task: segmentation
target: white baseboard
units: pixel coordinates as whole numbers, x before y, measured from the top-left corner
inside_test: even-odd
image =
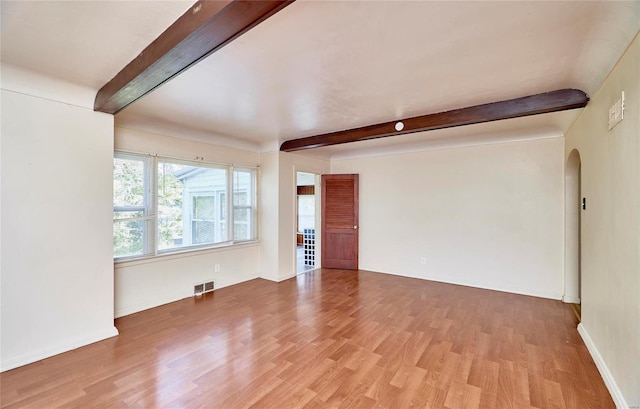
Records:
[[[282,282],[290,279],[297,276],[297,274],[295,273],[282,277],[279,277],[277,280],[277,282]]]
[[[279,277],[275,278],[268,276],[259,276],[258,278],[264,279],[270,281],[278,283],[292,278],[297,276],[296,275],[298,274],[294,273],[287,276]]]
[[[145,302],[128,305],[115,308],[114,314],[114,318],[119,318],[136,313],[157,307],[167,304],[179,301],[183,299],[193,297],[193,294],[189,294],[185,295],[180,295],[175,297],[150,300],[145,300]]]
[[[578,304],[581,302],[579,297],[575,297],[567,296],[566,295],[562,297],[562,301],[565,303]]]
[[[119,334],[116,326],[112,327],[78,338],[57,345],[53,347],[45,348],[38,351],[32,352],[4,360],[0,363],[0,372],[6,371],[66,352],[115,336]]]
[[[427,275],[411,274],[401,274],[393,272],[381,271],[365,267],[360,267],[361,270],[385,274],[418,279],[462,286],[489,290],[521,295],[557,300],[561,300],[563,296],[559,293],[554,293],[546,291],[535,291],[503,287],[496,285],[488,285],[484,283],[464,280],[451,279],[451,277],[434,274]]]
[[[582,324],[581,322],[578,326],[578,331],[582,338],[596,365],[610,393],[615,404],[618,409],[630,409],[606,364],[593,341]]]

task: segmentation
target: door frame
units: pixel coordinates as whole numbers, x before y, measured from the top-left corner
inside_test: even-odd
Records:
[[[582,191],[581,187],[582,181],[582,162],[580,152],[576,149],[572,149],[565,162],[565,247],[564,292],[562,300],[566,303],[581,304],[581,232],[582,214],[583,210],[581,201],[582,197]]]
[[[297,232],[297,173],[300,172],[314,174],[315,178],[315,195],[314,193],[315,201],[315,234],[316,238],[315,247],[315,252],[314,269],[321,268],[321,256],[322,247],[320,238],[322,233],[321,206],[321,175],[327,172],[322,169],[311,168],[303,166],[294,165],[293,170],[293,189],[294,193],[293,198],[293,209],[296,209],[293,213],[293,228],[292,237],[296,237]],[[298,275],[297,266],[297,244],[295,238],[293,241],[293,270],[297,276]]]

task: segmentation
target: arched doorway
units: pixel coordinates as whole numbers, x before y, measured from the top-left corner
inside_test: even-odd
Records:
[[[563,299],[564,302],[575,304],[580,304],[581,290],[580,292],[581,278],[581,214],[582,210],[581,195],[581,160],[579,152],[573,149],[568,157],[565,169],[565,284],[565,289]]]

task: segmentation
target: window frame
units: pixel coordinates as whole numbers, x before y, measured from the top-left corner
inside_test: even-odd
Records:
[[[117,155],[114,155],[114,159],[133,160],[142,162],[143,166],[143,202],[142,206],[113,206],[114,218],[113,216],[114,226],[116,222],[120,223],[124,221],[138,221],[143,223],[143,229],[142,233],[143,237],[142,254],[138,255],[139,254],[118,257],[118,259],[131,259],[144,257],[150,253],[155,244],[155,237],[149,227],[154,224],[153,207],[153,179],[151,176],[150,168],[151,164],[149,156],[123,152]],[[139,217],[116,219],[115,212],[126,212],[128,211],[142,211],[143,215]]]
[[[257,170],[246,167],[235,167],[232,171],[231,175],[234,176],[236,171],[241,172],[249,172],[251,176],[251,181],[250,183],[252,195],[251,194],[247,205],[235,205],[234,201],[236,193],[235,189],[232,189],[230,196],[231,201],[229,223],[233,223],[233,227],[231,235],[232,242],[241,243],[252,242],[258,236],[257,201]],[[249,220],[247,221],[249,236],[250,238],[246,240],[235,240],[235,220],[234,218],[236,209],[244,210],[249,209]],[[235,186],[234,180],[230,185]]]
[[[160,257],[161,256],[213,249],[258,242],[258,212],[257,207],[258,199],[257,183],[259,167],[243,165],[236,167],[232,164],[225,164],[206,161],[203,159],[191,160],[160,155],[114,150],[114,159],[137,160],[143,162],[144,182],[144,191],[143,206],[113,206],[113,217],[114,225],[121,219],[115,219],[115,211],[143,211],[143,216],[124,220],[140,220],[144,223],[143,230],[143,254],[120,256],[113,255],[114,263]],[[159,231],[159,196],[158,192],[159,164],[164,162],[202,168],[225,169],[227,174],[226,181],[226,189],[222,191],[212,191],[216,205],[214,212],[226,210],[226,217],[224,221],[224,228],[220,226],[221,231],[225,230],[226,239],[214,243],[194,244],[172,248],[160,249],[158,237]],[[242,207],[251,209],[249,213],[249,240],[234,240],[234,213],[235,207],[233,201],[235,192],[234,179],[234,171],[244,171],[250,173],[252,180],[252,202]],[[202,193],[189,194],[189,207],[193,206],[192,199]],[[217,204],[221,197],[225,198],[224,203]]]

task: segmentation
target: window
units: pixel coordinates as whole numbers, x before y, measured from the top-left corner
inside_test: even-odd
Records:
[[[302,232],[306,229],[315,229],[315,195],[297,195],[298,203],[298,232]]]
[[[254,195],[255,189],[255,172],[243,169],[234,171],[234,184],[233,209],[234,231],[234,241],[242,241],[251,240],[255,235],[254,223],[255,217],[255,199]]]
[[[158,181],[157,197],[158,209],[158,250],[162,251],[197,245],[222,243],[229,241],[226,230],[222,225],[226,219],[227,215],[215,210],[216,206],[221,207],[221,203],[215,199],[228,191],[228,179],[229,169],[225,167],[204,167],[199,163],[195,165],[162,159],[158,159],[157,169]]]
[[[149,256],[186,249],[206,247],[256,239],[255,169],[235,169],[231,166],[226,166],[140,155],[116,153],[114,160],[114,258]],[[227,203],[232,196],[234,203]],[[231,207],[232,213],[227,212]],[[226,222],[232,220],[231,225]]]
[[[149,181],[147,160],[143,158],[122,155],[114,159],[114,257],[138,256],[149,252],[146,245],[149,241],[147,236],[149,229],[149,225],[152,220],[150,216],[148,191]]]

